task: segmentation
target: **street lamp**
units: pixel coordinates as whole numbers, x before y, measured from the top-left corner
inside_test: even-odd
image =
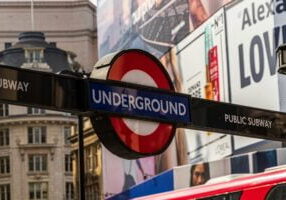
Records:
[[[279,46],[276,50],[278,65],[278,73],[286,75],[286,44],[282,44],[284,45]]]

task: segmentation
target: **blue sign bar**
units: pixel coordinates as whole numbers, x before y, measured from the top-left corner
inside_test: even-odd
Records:
[[[187,96],[179,95],[171,95],[166,93],[160,92],[144,89],[137,89],[119,86],[113,86],[110,84],[98,82],[89,82],[89,109],[97,111],[103,111],[116,114],[132,116],[136,117],[156,120],[169,122],[174,123],[190,124],[189,104],[189,100]]]

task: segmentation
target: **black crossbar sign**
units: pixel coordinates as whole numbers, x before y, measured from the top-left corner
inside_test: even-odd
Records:
[[[140,119],[145,120],[149,120],[174,124],[178,127],[192,129],[230,134],[282,141],[286,141],[286,116],[284,113],[242,106],[189,97],[189,95],[170,92],[159,89],[113,81],[89,79],[80,78],[69,76],[23,69],[6,66],[0,66],[0,101],[6,103],[29,106],[74,113],[79,113],[89,115],[98,115],[105,114]],[[137,90],[142,93],[147,92],[149,94],[156,93],[160,96],[169,95],[176,99],[180,98],[187,99],[188,103],[188,117],[189,121],[178,122],[169,118],[165,119],[157,116],[153,118],[149,115],[147,116],[136,113],[120,111],[120,112],[99,109],[89,108],[90,90],[89,86],[90,82],[110,87],[119,87],[127,90]]]

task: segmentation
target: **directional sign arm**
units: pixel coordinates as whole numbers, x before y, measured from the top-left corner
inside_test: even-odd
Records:
[[[98,115],[104,114],[173,124],[177,127],[193,129],[253,137],[283,141],[286,141],[286,114],[284,113],[248,107],[226,103],[217,102],[208,100],[193,98],[189,95],[176,93],[165,90],[116,81],[91,79],[87,79],[44,72],[23,69],[6,66],[0,66],[0,101],[14,104],[75,113],[97,114]]]
[[[218,102],[195,98],[192,98],[190,102],[192,123],[191,121],[190,126],[183,128],[197,129],[199,130],[216,132],[230,134],[243,136],[260,138],[267,139],[282,141],[286,141],[286,114],[284,113],[249,107],[237,105],[226,103]]]
[[[0,101],[2,102],[19,105],[36,107],[53,110],[69,112],[76,113],[85,111],[86,107],[85,105],[86,83],[80,78],[73,77],[51,73],[25,69],[6,66],[0,65]]]
[[[116,106],[111,105],[105,106],[101,102],[97,105],[95,105],[90,98],[89,109],[101,113],[105,113],[110,115],[154,121],[175,124],[177,128],[181,128],[192,129],[237,135],[282,141],[286,141],[286,114],[284,113],[232,104],[219,102],[196,98],[193,98],[189,95],[171,92],[156,88],[144,87],[138,85],[113,81],[103,81],[94,79],[89,82],[90,86],[90,90],[96,90],[95,94],[100,94],[97,92],[105,92],[104,95],[114,95],[122,100],[116,101]],[[156,99],[154,103],[155,107],[147,108],[147,112],[143,112],[135,107],[129,105],[128,99],[130,94],[132,100],[139,96],[139,100],[146,98],[149,99]],[[181,110],[177,109],[177,112],[172,108],[172,115],[167,115],[171,113],[159,111],[157,114],[156,111],[157,100],[165,105],[167,105],[179,108],[179,102],[185,106]],[[122,104],[123,99],[127,100],[122,107]],[[186,108],[187,112],[182,112]]]

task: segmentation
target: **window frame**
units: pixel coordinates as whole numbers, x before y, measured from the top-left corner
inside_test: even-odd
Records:
[[[72,131],[72,127],[70,126],[65,126],[63,127],[64,137],[64,144],[67,145],[71,144],[70,140],[69,139],[71,136]]]
[[[27,114],[32,115],[38,115],[45,114],[46,113],[45,109],[38,108],[32,107],[27,107]]]
[[[0,159],[0,174],[3,175],[10,174],[10,169],[11,171],[10,166],[10,157],[8,156],[1,156]]]
[[[0,147],[6,147],[10,145],[10,133],[9,128],[0,128]]]
[[[72,155],[70,154],[65,154],[65,172],[71,173],[73,170]]]
[[[48,200],[49,198],[49,194],[48,196],[49,190],[48,182],[29,182],[29,188],[28,186],[29,192],[29,200]],[[31,191],[33,195],[33,197],[31,197],[31,196]],[[40,196],[39,197],[36,195],[40,194]],[[45,195],[44,192],[46,192],[47,193]],[[43,196],[47,195],[46,196],[46,197]],[[46,188],[46,191],[45,190]]]
[[[5,117],[9,116],[9,105],[8,104],[0,103],[0,117]]]
[[[232,199],[231,197],[231,200],[240,200],[243,193],[243,191],[237,191],[233,192],[229,192],[221,194],[214,195],[214,196],[205,197],[196,199],[197,200],[224,200],[223,198],[225,198],[225,200],[228,200],[230,199],[230,195],[237,195],[238,193],[239,197],[238,195],[238,199]],[[223,199],[216,199],[220,197]]]
[[[28,129],[28,136],[27,140],[28,142],[26,143],[31,144],[46,144],[47,142],[47,127],[45,126],[29,126]]]
[[[286,183],[282,183],[280,184],[276,184],[271,187],[268,192],[265,198],[265,200],[272,200],[270,199],[274,197],[271,196],[275,190],[281,187],[284,187],[286,192]]]
[[[48,155],[46,154],[29,154],[28,157],[28,171],[33,173],[38,172],[48,172]]]
[[[11,200],[11,188],[10,184],[0,184],[0,199],[3,200]]]
[[[28,63],[43,63],[44,61],[44,48],[26,48],[24,49],[25,53],[25,62]]]
[[[74,187],[73,182],[66,182],[65,187],[65,199],[68,200],[74,200],[75,196],[75,191]]]
[[[5,42],[4,44],[4,48],[5,50],[11,47],[12,46],[12,42]]]

